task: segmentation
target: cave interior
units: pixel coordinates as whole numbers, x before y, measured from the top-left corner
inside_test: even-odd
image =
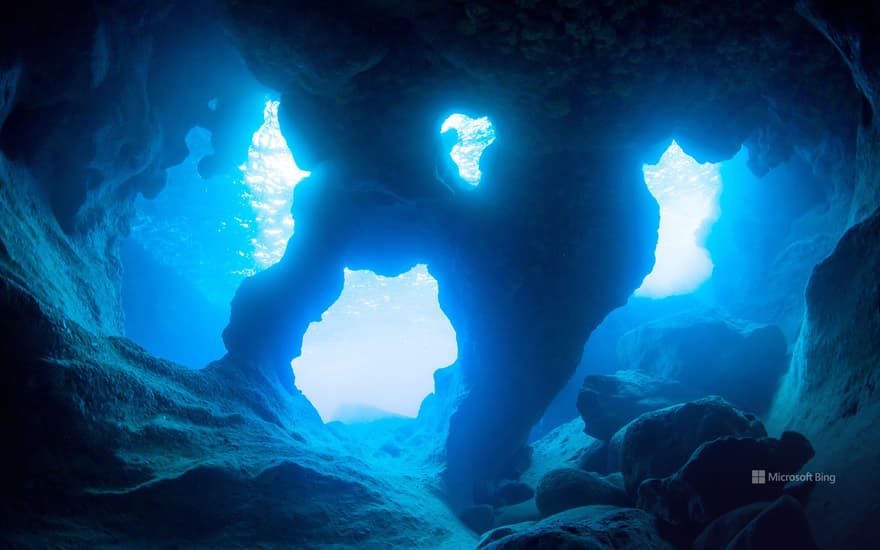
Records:
[[[643,0],[365,0],[354,2],[258,0],[78,1],[60,4],[38,0],[6,8],[0,23],[0,351],[3,363],[0,545],[11,548],[443,548],[735,549],[880,547],[880,434],[880,121],[880,3],[809,0],[647,2]]]

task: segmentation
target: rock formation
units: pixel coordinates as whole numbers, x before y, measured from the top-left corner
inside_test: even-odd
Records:
[[[879,530],[870,520],[880,483],[877,436],[878,286],[880,227],[880,50],[877,5],[813,0],[756,3],[698,0],[683,3],[562,1],[353,2],[200,0],[165,2],[19,2],[0,17],[0,350],[3,360],[2,433],[5,451],[0,460],[0,544],[11,545],[235,546],[331,544],[462,548],[478,544],[462,516],[479,532],[502,513],[484,499],[528,468],[520,461],[530,430],[575,371],[587,337],[608,313],[625,302],[652,267],[659,213],[640,172],[674,139],[698,161],[725,161],[746,144],[752,171],[763,175],[796,153],[845,181],[826,181],[835,213],[845,206],[847,233],[809,279],[802,325],[790,365],[767,421],[774,435],[787,428],[805,434],[817,451],[810,467],[840,473],[839,485],[817,487],[804,510],[821,547],[867,547]],[[269,89],[281,94],[280,126],[300,165],[313,175],[295,190],[296,231],[282,261],[240,285],[223,337],[228,354],[198,372],[150,356],[123,336],[118,242],[128,232],[134,197],[160,194],[167,169],[186,157],[185,134],[196,125],[211,131],[214,153],[199,164],[204,175],[236,171],[261,116],[246,109],[246,99]],[[458,333],[457,363],[442,371],[420,417],[388,443],[325,427],[298,388],[289,362],[300,354],[303,333],[341,294],[344,267],[396,275],[425,262],[439,284],[441,306]],[[730,435],[756,439],[768,435],[756,419],[711,399],[651,412],[629,423],[612,441],[630,497],[644,480],[673,475],[700,446]],[[482,544],[495,549],[550,542],[665,548],[677,542],[643,509],[590,506],[490,532]],[[452,109],[491,119],[497,138],[481,158],[482,180],[476,189],[461,184],[439,128]],[[778,518],[802,527],[800,505],[783,496],[749,520],[729,544],[740,549],[775,540],[766,528]],[[659,434],[679,433],[667,449],[656,450]],[[826,251],[818,245],[800,259]]]

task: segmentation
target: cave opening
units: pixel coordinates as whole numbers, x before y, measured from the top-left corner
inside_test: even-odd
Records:
[[[656,299],[693,292],[712,275],[713,265],[709,252],[705,247],[706,237],[712,225],[720,216],[718,201],[722,184],[718,164],[699,163],[684,152],[674,140],[655,165],[645,165],[643,170],[647,187],[660,206],[660,221],[654,266],[634,295]]]
[[[479,185],[483,174],[480,169],[480,159],[483,153],[496,139],[495,130],[490,120],[487,116],[472,118],[461,113],[454,113],[445,119],[440,128],[441,134],[452,134],[453,130],[457,138],[448,153],[457,167],[459,178],[472,188]]]
[[[369,270],[345,270],[345,283],[341,296],[322,316],[321,321],[312,323],[304,336],[301,356],[292,361],[297,386],[313,404],[325,422],[340,421],[348,423],[363,422],[391,416],[414,418],[418,413],[422,400],[434,390],[433,371],[451,365],[458,355],[454,329],[439,306],[437,282],[430,274],[424,264],[419,264],[397,277],[382,277]]]

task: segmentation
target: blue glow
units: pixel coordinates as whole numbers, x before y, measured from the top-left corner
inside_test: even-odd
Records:
[[[263,125],[254,133],[248,155],[248,162],[241,167],[247,189],[244,193],[254,211],[254,222],[258,233],[251,241],[256,268],[266,268],[278,262],[284,254],[287,243],[294,231],[294,221],[291,214],[293,191],[297,183],[310,174],[298,168],[284,138],[281,133],[277,116],[279,102],[270,100],[265,104]],[[248,220],[238,220],[247,229]]]
[[[458,354],[454,330],[438,305],[436,281],[423,265],[418,265],[408,272],[393,278],[378,276],[370,271],[345,270],[345,287],[338,301],[325,312],[320,322],[311,324],[303,339],[302,355],[291,363],[295,373],[297,385],[312,403],[326,422],[335,420],[355,421],[393,415],[415,417],[423,398],[433,391],[433,372],[454,362]]]
[[[477,186],[480,182],[482,175],[479,166],[480,159],[485,149],[495,141],[495,131],[488,117],[473,119],[461,114],[453,114],[444,121],[441,127],[441,134],[453,129],[458,132],[458,141],[451,149],[450,156],[458,167],[460,177],[471,186]]]
[[[655,298],[659,298],[692,292],[711,276],[714,267],[708,251],[704,248],[705,234],[711,225],[719,217],[718,199],[721,188],[719,165],[710,163],[700,164],[690,157],[673,141],[658,163],[652,166],[646,165],[643,170],[647,187],[659,204],[660,212],[659,238],[655,253],[656,260],[653,271],[646,277],[634,295]]]

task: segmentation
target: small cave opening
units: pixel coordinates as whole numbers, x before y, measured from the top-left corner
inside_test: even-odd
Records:
[[[434,371],[454,363],[458,354],[454,328],[439,307],[437,282],[429,273],[425,264],[419,264],[397,277],[382,277],[369,270],[345,270],[344,288],[339,298],[323,315],[320,322],[312,323],[303,338],[302,354],[292,361],[297,386],[313,404],[325,422],[340,421],[346,423],[364,422],[389,417],[416,417],[423,399],[434,390]]]
[[[459,178],[472,188],[479,185],[483,174],[480,169],[480,159],[483,153],[496,139],[495,130],[488,116],[473,118],[461,113],[454,113],[445,119],[440,128],[441,135],[455,135],[455,141],[450,143],[449,155],[457,167]]]
[[[721,178],[718,164],[706,163],[701,164],[685,153],[674,140],[656,165],[645,165],[643,170],[647,187],[658,203],[660,211],[660,221],[654,268],[635,292],[636,296],[658,299],[692,292],[712,275],[713,265],[709,252],[705,247],[706,236],[719,215],[718,199],[721,189]]]

